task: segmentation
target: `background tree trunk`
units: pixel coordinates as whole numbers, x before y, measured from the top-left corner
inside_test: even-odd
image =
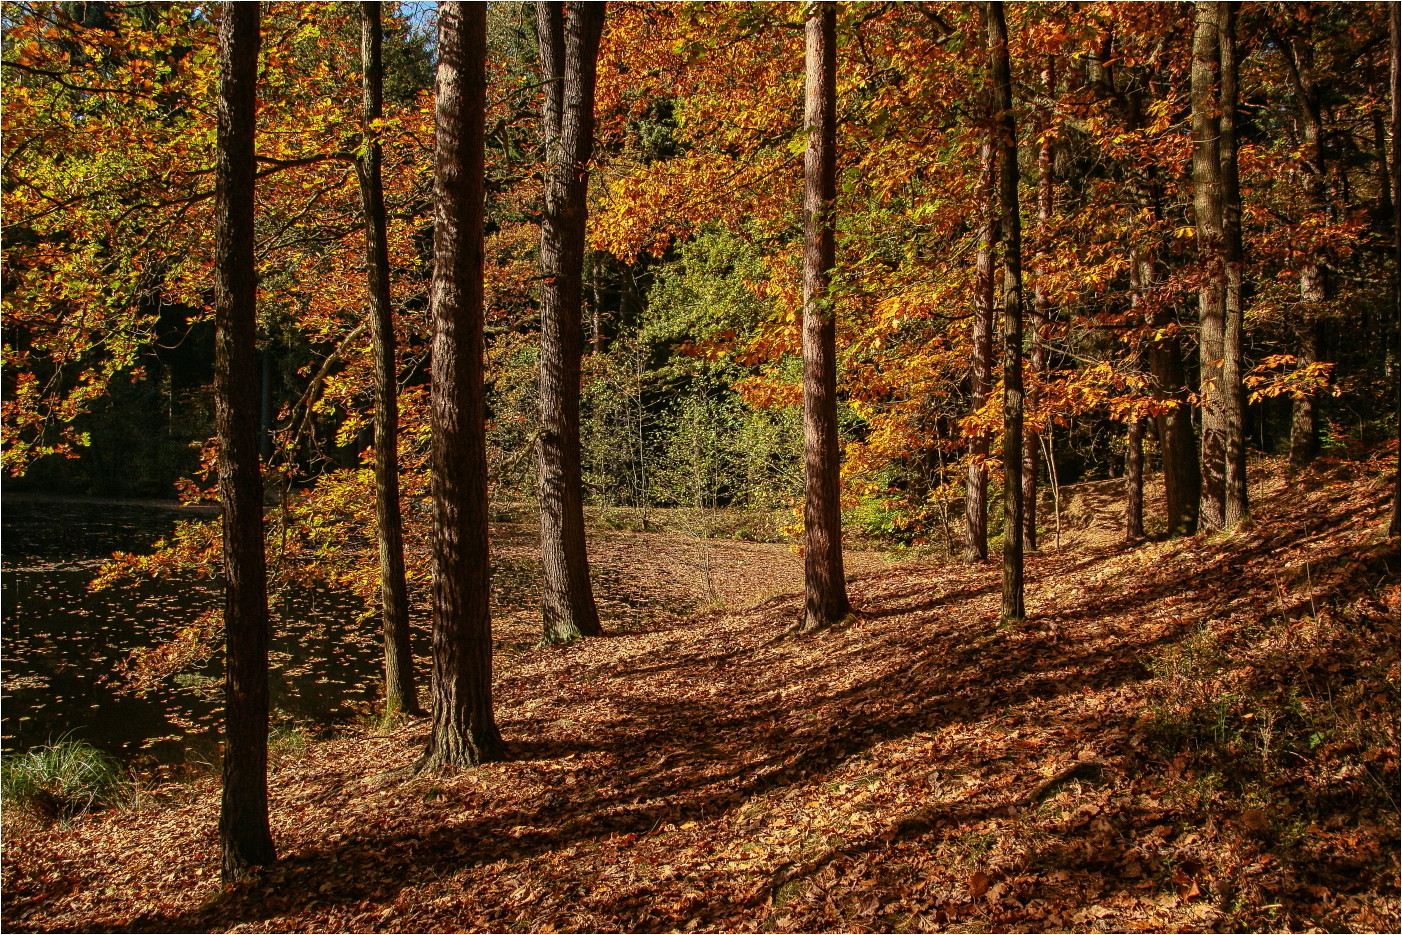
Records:
[[[502,746],[492,707],[492,658],[483,356],[483,275],[485,55],[486,5],[445,1],[439,5],[436,104],[434,270],[431,297],[433,328],[431,359],[432,490],[434,509],[432,613],[433,622],[432,729],[421,767],[469,766],[501,756]]]
[[[1176,403],[1172,409],[1155,418],[1161,456],[1165,489],[1166,534],[1170,536],[1189,535],[1196,531],[1200,480],[1196,441],[1191,422],[1182,336],[1175,331],[1153,341],[1149,349],[1151,376],[1156,397]],[[1161,329],[1172,324],[1172,315],[1165,309],[1155,316],[1155,322]]]
[[[835,309],[830,291],[831,271],[835,261],[836,115],[836,3],[826,2],[813,4],[806,22],[805,89],[805,123],[808,135],[804,169],[804,301],[802,333],[805,459],[805,630],[837,623],[850,613],[842,555],[840,491],[840,457],[836,405]]]
[[[1004,535],[1002,620],[1006,623],[1024,619],[1024,605],[1021,466],[1024,406],[1022,379],[1022,283],[1017,138],[1006,26],[1002,2],[991,2],[986,5],[987,47],[995,96],[994,105],[999,136],[998,159],[1004,268],[1004,317],[1003,342],[1004,386]]]
[[[972,332],[971,386],[972,408],[977,413],[986,404],[992,381],[995,275],[994,249],[997,236],[997,173],[992,138],[987,136],[980,146],[980,190],[979,203],[981,211]],[[966,480],[965,516],[966,524],[966,544],[965,559],[972,562],[986,560],[988,555],[987,538],[987,501],[988,471],[985,461],[990,452],[989,435],[984,431],[970,440],[971,459]]]
[[[1236,122],[1238,103],[1238,75],[1236,29],[1238,3],[1228,2],[1220,5],[1220,107],[1219,126],[1222,196],[1222,223],[1224,274],[1224,323],[1221,403],[1224,434],[1224,527],[1233,528],[1245,519],[1249,512],[1245,436],[1245,389],[1243,381],[1243,278],[1242,209],[1238,165]]]
[[[1327,165],[1323,142],[1323,122],[1320,98],[1313,66],[1313,50],[1310,40],[1284,42],[1285,58],[1294,87],[1301,133],[1306,152],[1305,191],[1310,208],[1321,215],[1328,212]],[[1328,284],[1322,256],[1314,255],[1305,258],[1300,270],[1301,309],[1294,322],[1297,342],[1296,355],[1300,366],[1320,361],[1320,320],[1329,300]],[[1317,405],[1313,396],[1305,396],[1292,401],[1290,467],[1297,469],[1308,465],[1319,453],[1319,433]]]
[[[223,880],[227,883],[245,879],[253,866],[271,864],[276,858],[268,823],[267,768],[269,619],[267,605],[262,482],[257,440],[256,279],[254,248],[256,87],[260,40],[258,4],[225,2],[219,32],[219,86],[216,170],[215,319],[215,412],[219,451],[218,488],[223,511],[226,654],[226,721],[220,832]]]
[[[537,3],[537,22],[546,93],[543,120],[547,164],[540,250],[542,271],[540,381],[541,432],[538,451],[538,468],[544,583],[542,606],[545,643],[560,643],[602,632],[590,580],[583,515],[579,415],[581,354],[581,308],[589,161],[592,154],[596,57],[604,20],[603,3]]]
[[[383,96],[382,15],[380,2],[361,3],[363,86],[363,151],[357,167],[365,224],[369,314],[375,374],[375,402],[374,425],[376,513],[383,626],[385,689],[385,714],[420,714],[413,668],[400,508],[396,344],[392,309],[386,221],[382,179],[382,157],[378,131],[371,124],[381,117]]]
[[[1046,334],[1051,315],[1051,301],[1043,279],[1046,273],[1045,257],[1050,253],[1048,241],[1050,224],[1054,203],[1054,157],[1051,140],[1047,136],[1047,125],[1040,126],[1038,149],[1038,201],[1039,243],[1031,327],[1033,343],[1030,355],[1030,362],[1034,377],[1027,389],[1026,408],[1035,412],[1040,402],[1040,383],[1047,367]],[[1037,550],[1037,485],[1040,462],[1040,431],[1025,427],[1024,436],[1022,477],[1023,521],[1023,550],[1033,551]],[[1056,82],[1054,60],[1050,59],[1043,71],[1043,82],[1048,99],[1054,98]]]

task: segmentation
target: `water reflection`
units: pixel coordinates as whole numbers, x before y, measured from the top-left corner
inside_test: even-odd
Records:
[[[154,503],[6,497],[3,512],[3,659],[3,748],[10,752],[68,736],[86,740],[126,759],[147,754],[165,762],[208,756],[217,743],[222,673],[219,656],[157,682],[141,696],[123,688],[120,666],[133,650],[167,641],[222,601],[218,582],[191,580],[149,581],[99,592],[86,589],[98,566],[114,550],[146,552],[180,520],[215,520]],[[316,587],[279,595],[272,601],[271,681],[273,704],[284,716],[325,724],[351,717],[379,694],[380,655],[377,617],[364,618],[363,606],[352,594]],[[416,653],[428,652],[426,635],[416,632]]]

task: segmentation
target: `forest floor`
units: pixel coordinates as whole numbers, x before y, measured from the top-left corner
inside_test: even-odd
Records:
[[[456,774],[410,775],[428,732],[422,719],[391,730],[354,729],[277,758],[272,775],[272,825],[281,860],[255,885],[219,889],[215,779],[151,789],[130,806],[45,828],[5,815],[3,925],[7,931],[102,930],[169,931],[1398,931],[1399,658],[1397,540],[1386,538],[1396,458],[1383,462],[1324,464],[1292,482],[1274,471],[1258,487],[1251,529],[1126,547],[1113,535],[1114,483],[1070,491],[1061,546],[1028,557],[1027,623],[1000,629],[998,565],[853,560],[850,590],[861,615],[846,628],[782,639],[801,609],[797,558],[781,546],[611,532],[595,536],[598,593],[611,635],[564,648],[534,648],[526,611],[501,620],[496,703],[510,759]],[[526,528],[498,532],[498,564],[530,550]]]

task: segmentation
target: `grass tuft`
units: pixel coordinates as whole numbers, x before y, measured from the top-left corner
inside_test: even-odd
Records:
[[[0,796],[6,804],[44,821],[67,820],[101,807],[113,805],[121,798],[124,783],[120,764],[109,755],[82,741],[65,740],[53,744],[6,756],[0,764]]]

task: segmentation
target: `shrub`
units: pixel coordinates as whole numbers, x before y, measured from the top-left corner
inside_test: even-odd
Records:
[[[0,762],[0,794],[6,804],[45,820],[67,819],[116,802],[122,787],[121,766],[114,758],[84,742],[67,740],[20,753],[8,755]]]

